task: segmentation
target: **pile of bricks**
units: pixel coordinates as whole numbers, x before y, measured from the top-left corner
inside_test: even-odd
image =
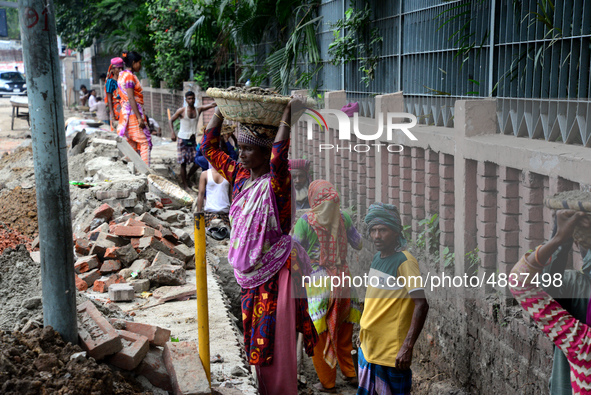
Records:
[[[193,342],[170,342],[171,331],[156,326],[117,319],[107,320],[89,300],[78,306],[78,328],[81,347],[87,352],[89,357],[99,360],[104,360],[114,366],[124,370],[133,371],[138,375],[144,376],[151,384],[161,389],[178,395],[199,394],[211,394],[209,383],[198,354],[197,345]]]
[[[134,294],[148,291],[151,286],[166,285],[185,285],[185,268],[194,268],[194,242],[186,232],[171,225],[179,224],[179,217],[186,214],[178,211],[157,210],[156,217],[149,213],[145,213],[139,216],[135,213],[123,214],[115,217],[115,209],[106,203],[96,209],[84,225],[84,236],[74,239],[76,253],[78,257],[75,263],[76,285],[79,291],[86,291],[89,287],[94,291],[102,293],[109,292],[109,298],[113,301],[126,301],[133,300]]]

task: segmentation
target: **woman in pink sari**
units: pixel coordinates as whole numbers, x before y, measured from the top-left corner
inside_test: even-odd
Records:
[[[278,395],[297,395],[296,331],[304,334],[306,351],[311,355],[318,336],[309,315],[305,293],[298,298],[292,293],[292,277],[309,267],[309,259],[302,247],[292,241],[289,233],[292,224],[291,179],[288,168],[289,135],[292,106],[292,102],[286,107],[279,129],[262,125],[240,125],[238,139],[241,163],[236,162],[218,147],[223,118],[221,111],[217,109],[208,126],[201,145],[203,154],[209,162],[232,186],[233,199],[229,214],[232,227],[228,260],[234,268],[235,276],[241,288],[242,315],[246,353],[250,364],[255,365],[261,394]]]

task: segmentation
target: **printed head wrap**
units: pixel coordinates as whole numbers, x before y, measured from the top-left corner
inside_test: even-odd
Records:
[[[238,143],[250,144],[263,147],[272,147],[278,128],[270,126],[265,125],[245,124],[239,124],[238,129],[239,133],[238,138]]]
[[[387,204],[381,202],[377,202],[370,205],[365,221],[368,227],[368,231],[371,231],[372,227],[376,225],[384,225],[390,228],[399,235],[399,245],[396,251],[399,252],[406,248],[407,242],[402,233],[402,225],[399,211],[395,205]]]
[[[111,59],[111,65],[115,67],[122,68],[124,68],[124,63],[123,59],[119,57],[116,57]]]

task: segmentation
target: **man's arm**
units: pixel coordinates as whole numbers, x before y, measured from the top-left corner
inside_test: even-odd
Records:
[[[397,356],[395,366],[401,370],[406,370],[410,368],[412,357],[413,348],[423,328],[429,308],[429,306],[425,296],[424,290],[420,289],[412,292],[410,294],[415,304],[410,328]]]
[[[198,195],[197,206],[197,211],[200,212],[203,210],[204,204],[205,193],[207,181],[207,171],[203,171],[201,175],[200,176],[199,185],[198,189],[199,189]]]
[[[185,107],[182,107],[178,109],[170,119],[169,121],[169,125],[171,132],[171,140],[175,142],[177,138],[175,132],[173,122],[178,118],[183,116],[184,108]]]

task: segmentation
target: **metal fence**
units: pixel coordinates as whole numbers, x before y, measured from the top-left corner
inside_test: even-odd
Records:
[[[377,27],[383,41],[374,47],[379,55],[375,77],[366,87],[357,61],[335,67],[329,63],[328,46],[334,41],[332,24],[343,18],[350,5],[348,0],[322,0],[318,13],[324,17],[317,34],[324,66],[315,81],[320,91],[346,90],[348,101],[359,101],[362,115],[372,117],[375,112],[374,95],[403,91],[407,110],[417,115],[421,123],[453,127],[453,107],[456,99],[467,98],[497,97],[500,133],[591,146],[591,105],[590,99],[591,2],[583,0],[555,0],[551,7],[549,0],[475,0],[471,1],[411,0],[403,1],[357,0],[355,7],[359,9],[368,3],[372,11],[371,26]]]

